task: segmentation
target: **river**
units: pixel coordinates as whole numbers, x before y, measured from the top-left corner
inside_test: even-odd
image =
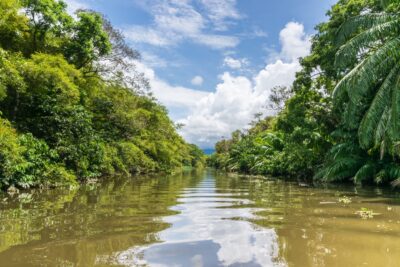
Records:
[[[292,182],[260,178],[247,178],[219,173],[209,170],[202,172],[186,172],[175,176],[141,177],[126,179],[120,178],[70,189],[34,190],[11,196],[3,194],[0,200],[0,266],[85,266],[195,266],[303,266],[399,266],[400,254],[400,196],[389,188],[383,189],[371,187],[359,188],[348,186],[305,187]]]

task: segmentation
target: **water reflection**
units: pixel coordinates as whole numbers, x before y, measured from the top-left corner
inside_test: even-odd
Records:
[[[0,196],[0,266],[153,266],[272,266],[276,265],[299,266],[397,266],[400,258],[400,199],[396,192],[389,189],[343,187],[304,188],[289,182],[233,177],[209,172],[205,173],[186,173],[170,177],[146,177],[134,179],[114,179],[99,185],[92,185],[70,190],[60,189],[43,191],[37,190],[11,197],[7,195]],[[355,213],[365,207],[379,214],[372,219],[363,220]],[[338,203],[338,198],[344,195],[352,199],[350,204]]]
[[[190,173],[171,177],[162,177],[128,180],[124,179],[111,181],[98,185],[85,186],[77,190],[63,190],[33,191],[30,203],[23,203],[16,198],[11,198],[0,204],[0,266],[98,266],[99,258],[106,256],[118,251],[126,250],[134,244],[145,245],[160,241],[157,233],[170,226],[161,218],[175,213],[168,208],[175,205],[177,195],[183,188],[194,186],[204,177],[200,175]]]
[[[139,264],[153,266],[275,266],[284,264],[278,262],[278,241],[276,233],[273,229],[263,228],[250,223],[249,219],[255,219],[254,213],[263,209],[249,207],[253,202],[245,198],[247,194],[226,191],[218,194],[213,176],[209,176],[195,188],[185,189],[178,200],[179,204],[171,208],[179,213],[163,219],[172,226],[159,233],[160,240],[165,242],[147,247],[134,247],[115,256],[119,265],[135,266]]]
[[[356,188],[349,185],[314,188],[299,187],[296,183],[269,180],[245,179],[238,177],[226,178],[216,175],[217,188],[224,189],[246,190],[257,207],[265,207],[263,211],[257,212],[258,218],[252,220],[255,224],[266,227],[273,227],[276,231],[279,241],[279,257],[284,260],[290,266],[313,266],[317,267],[332,266],[399,266],[398,259],[400,259],[400,199],[398,193],[388,188],[384,189],[370,188]],[[366,207],[380,214],[369,220],[363,220],[354,213],[364,207]],[[338,203],[339,196],[346,196],[351,197],[353,203],[346,205]]]

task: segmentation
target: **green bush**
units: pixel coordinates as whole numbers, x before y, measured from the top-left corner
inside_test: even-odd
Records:
[[[24,188],[35,186],[55,186],[75,183],[76,177],[64,168],[65,167],[57,163],[58,159],[58,155],[55,151],[50,149],[44,141],[36,139],[30,134],[18,135],[15,130],[11,127],[9,122],[0,118],[0,186],[4,187],[13,185]]]

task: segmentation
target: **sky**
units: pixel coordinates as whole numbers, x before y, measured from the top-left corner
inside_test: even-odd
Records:
[[[217,141],[229,137],[233,130],[247,128],[256,113],[262,112],[265,116],[274,113],[267,108],[270,89],[276,86],[290,86],[300,68],[298,58],[306,56],[310,49],[310,38],[315,33],[314,26],[326,20],[326,12],[336,0],[103,0],[66,0],[69,12],[82,8],[89,8],[105,14],[115,27],[121,30],[130,46],[141,52],[142,59],[136,63],[138,70],[144,73],[149,80],[151,89],[158,101],[168,109],[170,117],[174,122],[185,124],[180,133],[188,142],[197,144],[204,149],[212,148]]]

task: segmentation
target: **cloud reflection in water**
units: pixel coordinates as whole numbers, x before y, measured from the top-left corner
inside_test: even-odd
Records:
[[[162,219],[171,224],[169,228],[159,233],[160,240],[164,242],[146,247],[135,247],[114,256],[118,264],[128,266],[216,266],[285,266],[285,264],[278,261],[278,255],[279,249],[277,235],[274,229],[268,229],[257,226],[246,220],[255,218],[254,213],[261,210],[249,207],[250,201],[246,199],[240,198],[244,194],[232,193],[224,194],[216,192],[214,179],[205,179],[197,188],[186,189],[179,200],[179,204],[173,207],[179,214],[166,217]]]

